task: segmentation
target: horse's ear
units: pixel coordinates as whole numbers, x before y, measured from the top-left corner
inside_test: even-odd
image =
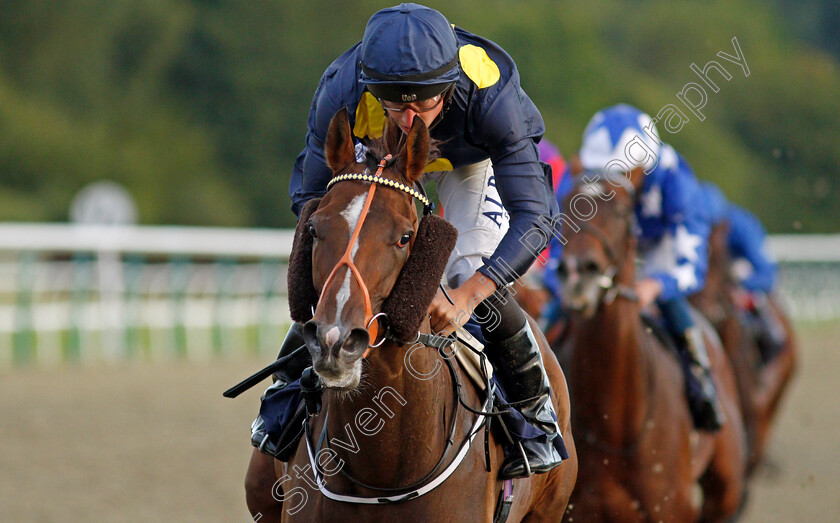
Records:
[[[644,175],[645,171],[643,166],[637,166],[631,171],[629,175],[629,179],[636,191],[640,191],[644,181],[645,177]],[[631,198],[633,198],[634,194],[630,194]]]
[[[578,154],[571,155],[569,162],[569,167],[571,175],[576,177],[584,171],[580,158]]]
[[[401,143],[405,140],[405,135],[396,123],[394,123],[390,118],[386,118],[383,130],[383,137],[384,149],[387,151],[400,151],[405,144]]]
[[[325,152],[327,163],[332,170],[334,175],[355,162],[355,150],[350,126],[348,113],[346,108],[341,108],[333,117],[330,124],[327,136]]]
[[[410,130],[407,137],[405,151],[406,178],[411,185],[423,175],[428,159],[430,144],[430,138],[428,129],[425,123],[419,116],[415,116]]]

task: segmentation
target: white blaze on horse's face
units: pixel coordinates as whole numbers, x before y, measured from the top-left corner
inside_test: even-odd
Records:
[[[565,270],[565,275],[561,277],[562,292],[565,307],[579,314],[586,319],[593,317],[599,306],[601,295],[600,279],[601,273],[593,268],[590,261],[583,261],[576,256],[567,252],[563,257],[563,263]]]
[[[349,204],[340,214],[345,220],[348,226],[348,242],[356,227],[361,216],[361,213],[367,197],[367,192],[355,196]],[[341,286],[336,295],[336,313],[334,325],[340,324],[341,316],[344,307],[350,297],[350,286],[353,275],[349,267],[345,267],[345,276]],[[356,241],[352,248],[351,255],[351,259],[355,264],[355,258],[359,245],[359,238],[357,237]]]

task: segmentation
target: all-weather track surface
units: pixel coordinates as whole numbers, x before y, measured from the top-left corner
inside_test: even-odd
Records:
[[[109,366],[0,370],[0,521],[30,522],[139,521],[249,521],[244,500],[243,480],[250,455],[249,426],[256,414],[262,385],[235,400],[223,399],[220,392],[265,363],[257,360],[243,361],[216,360],[211,362],[155,364],[136,362]],[[836,451],[840,422],[840,404],[837,400],[840,359],[840,323],[798,325],[802,361],[788,397],[784,400],[766,461],[750,484],[750,498],[742,521],[750,523],[809,521],[836,521],[840,516],[840,497],[836,496],[840,478],[840,456]]]

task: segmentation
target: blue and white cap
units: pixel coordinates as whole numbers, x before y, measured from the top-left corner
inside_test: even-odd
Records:
[[[627,104],[619,104],[601,110],[592,117],[584,131],[582,144],[579,154],[584,169],[602,171],[613,160],[623,161],[630,169],[641,166],[646,170],[654,166],[659,155],[660,145],[658,132],[650,116],[636,108]]]

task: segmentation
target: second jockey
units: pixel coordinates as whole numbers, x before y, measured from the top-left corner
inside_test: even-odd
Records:
[[[628,177],[635,188],[635,211],[642,278],[635,285],[642,309],[656,301],[668,331],[675,340],[686,379],[686,390],[690,411],[696,428],[709,431],[717,430],[725,420],[710,373],[710,364],[701,330],[695,325],[687,297],[702,288],[706,277],[709,227],[696,201],[699,189],[694,173],[686,161],[670,146],[660,141],[654,124],[649,116],[632,106],[620,104],[603,109],[595,114],[586,127],[579,155],[583,169],[603,174],[608,166],[622,166],[627,172],[612,175]],[[636,150],[629,145],[635,141]]]

